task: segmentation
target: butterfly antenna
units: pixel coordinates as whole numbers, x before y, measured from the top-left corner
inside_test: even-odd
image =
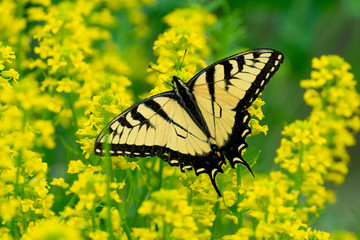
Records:
[[[176,75],[178,75],[178,73],[181,69],[186,55],[187,51],[187,49],[185,49],[185,51],[180,65],[179,69],[177,71]]]
[[[154,68],[150,65],[149,64],[149,68],[156,72],[159,72],[157,73],[165,75],[171,78],[173,76],[171,76],[160,71]],[[166,81],[162,79],[159,80],[161,80],[168,85],[173,88],[173,85]]]

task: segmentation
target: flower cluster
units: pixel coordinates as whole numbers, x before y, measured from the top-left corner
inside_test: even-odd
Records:
[[[311,79],[301,81],[301,86],[307,89],[304,95],[305,102],[313,108],[313,109],[308,119],[304,121],[297,121],[284,128],[283,135],[287,137],[282,139],[281,145],[278,151],[278,156],[275,160],[280,166],[288,171],[291,177],[296,183],[295,187],[299,190],[307,197],[305,206],[310,209],[319,209],[323,208],[326,202],[334,200],[334,195],[331,190],[327,189],[324,184],[327,181],[339,184],[343,182],[348,171],[349,157],[346,147],[355,145],[354,133],[360,131],[360,120],[359,115],[360,97],[355,88],[356,81],[353,78],[353,74],[349,72],[350,65],[341,58],[337,56],[323,56],[320,58],[314,58],[313,63],[313,70],[311,74]]]
[[[148,235],[152,236],[151,239],[170,238],[175,238],[188,239],[202,239],[210,237],[210,231],[208,230],[203,231],[203,228],[198,227],[197,223],[201,222],[201,219],[194,208],[188,204],[186,190],[182,188],[177,190],[166,190],[162,189],[152,194],[149,200],[143,202],[142,206],[138,210],[139,214],[147,217],[151,220],[150,225],[146,228],[133,228],[134,236],[140,238],[144,235]],[[156,231],[156,228],[162,229],[162,231]]]
[[[169,14],[164,17],[164,20],[170,27],[162,33],[154,43],[153,51],[157,58],[157,63],[152,67],[160,72],[176,76],[185,81],[190,79],[200,67],[205,67],[206,65],[203,59],[207,57],[209,53],[209,50],[206,43],[207,37],[206,39],[205,29],[215,23],[216,19],[214,15],[209,13],[204,9],[200,7],[184,9],[178,9]],[[150,94],[158,93],[167,90],[166,85],[164,85],[162,80],[168,78],[166,75],[155,73],[149,76],[148,81],[152,84],[156,86]]]
[[[19,78],[19,73],[13,68],[9,68],[8,70],[6,65],[10,65],[15,58],[14,52],[10,46],[2,46],[2,44],[0,41],[0,87],[2,88],[9,87],[11,86],[9,82],[11,80],[15,81],[16,82]]]
[[[287,174],[279,172],[271,172],[269,177],[265,176],[240,191],[244,193],[244,199],[238,204],[239,210],[256,221],[254,226],[245,220],[244,225],[235,235],[229,236],[229,239],[248,239],[252,237],[270,239],[281,236],[287,239],[329,239],[330,235],[324,232],[311,230],[307,225],[313,218],[317,216],[327,203],[334,200],[335,196],[333,192],[325,186],[326,182],[342,183],[348,171],[349,158],[345,147],[355,145],[354,135],[360,128],[359,116],[360,96],[355,89],[355,82],[352,74],[348,71],[351,66],[338,56],[323,56],[319,59],[315,58],[312,63],[315,69],[311,74],[312,79],[301,81],[301,86],[308,89],[304,96],[306,103],[314,108],[307,120],[297,120],[285,127],[282,133],[284,137],[281,141],[281,145],[277,152],[275,162],[280,164],[280,167],[286,170]]]
[[[28,223],[42,217],[51,217],[55,214],[51,209],[55,197],[49,191],[49,186],[46,178],[48,171],[48,165],[42,161],[41,154],[35,151],[36,148],[43,148],[53,149],[55,145],[54,138],[54,128],[51,121],[42,119],[38,117],[48,112],[57,113],[60,109],[55,99],[50,97],[47,93],[41,93],[37,83],[31,76],[23,78],[20,82],[15,82],[9,81],[19,79],[19,74],[12,68],[7,70],[6,65],[16,58],[11,47],[0,44],[1,83],[0,90],[0,102],[1,106],[0,115],[0,130],[1,134],[0,145],[1,156],[0,161],[1,170],[0,173],[0,216],[5,234],[7,232],[5,226],[13,231],[17,231],[18,227],[22,231],[26,230]]]
[[[25,8],[22,2],[4,0],[1,4],[2,13],[0,26],[2,42],[11,43],[12,47],[0,43],[0,128],[1,135],[0,182],[0,219],[2,223],[0,230],[0,239],[20,239],[48,239],[54,237],[58,239],[80,239],[84,237],[94,239],[102,239],[107,236],[119,238],[125,235],[120,218],[121,191],[124,186],[123,182],[103,174],[105,163],[89,157],[92,152],[95,138],[107,120],[104,116],[112,117],[131,104],[132,94],[126,88],[131,85],[127,77],[131,72],[130,67],[123,61],[120,53],[111,40],[111,28],[115,27],[117,20],[112,11],[127,10],[134,15],[139,15],[143,5],[152,1],[138,2],[134,5],[128,6],[125,1],[102,3],[95,1],[62,1],[55,5],[48,1],[28,1]],[[116,159],[114,166],[133,170],[137,167],[136,163],[127,162],[123,159]],[[135,25],[140,27],[145,24],[146,17]],[[69,169],[67,178],[59,177],[65,175],[67,160]],[[82,155],[76,141],[81,144]],[[61,154],[66,149],[67,154]],[[73,161],[69,159],[82,159]]]

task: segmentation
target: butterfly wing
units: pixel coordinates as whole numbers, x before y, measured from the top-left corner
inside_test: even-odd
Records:
[[[189,81],[187,85],[194,95],[199,109],[205,120],[211,135],[215,140],[217,145],[233,167],[236,163],[240,163],[244,165],[251,171],[250,167],[243,158],[241,153],[247,146],[245,139],[252,131],[248,125],[250,115],[247,109],[258,96],[283,61],[283,56],[280,52],[269,49],[257,49],[237,54],[219,61],[209,66],[200,72]],[[211,166],[212,170],[206,170],[212,172],[214,168],[217,174],[219,162],[213,162]]]
[[[111,156],[125,155],[132,157],[143,157],[158,156],[167,162],[172,166],[180,166],[182,171],[186,169],[192,169],[194,160],[206,163],[211,151],[207,137],[201,129],[197,126],[188,113],[178,102],[174,92],[166,92],[146,99],[136,104],[125,111],[110,122],[99,135],[95,143],[95,154],[100,155],[105,155],[105,149],[104,144],[109,144],[109,152]],[[202,171],[201,166],[197,168]]]
[[[277,70],[283,59],[283,55],[275,50],[259,49],[238,54],[216,62],[198,73],[186,84],[193,95],[196,103],[195,109],[186,109],[180,102],[174,91],[159,94],[144,100],[134,105],[110,122],[96,139],[95,150],[96,155],[103,155],[105,151],[104,144],[109,144],[110,155],[114,156],[121,155],[126,155],[130,157],[140,157],[157,156],[161,158],[172,166],[180,166],[182,171],[193,169],[197,175],[204,173],[208,174],[217,193],[221,196],[215,180],[217,172],[223,172],[222,166],[225,162],[224,155],[234,168],[235,163],[242,163],[251,171],[249,166],[241,155],[241,151],[247,147],[245,139],[251,131],[248,125],[250,117],[247,109],[257,97],[271,77]],[[205,121],[206,127],[199,126],[199,122],[194,121],[192,111],[196,111]]]

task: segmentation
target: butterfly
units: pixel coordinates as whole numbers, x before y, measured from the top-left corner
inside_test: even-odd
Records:
[[[137,103],[126,110],[111,121],[97,137],[94,150],[96,155],[103,155],[137,157],[148,157],[157,156],[172,166],[179,166],[182,172],[193,169],[196,175],[205,173],[209,176],[213,186],[219,196],[222,196],[216,183],[216,176],[219,172],[223,173],[222,165],[228,161],[233,169],[237,163],[244,165],[252,174],[250,166],[243,158],[242,151],[248,147],[245,139],[251,132],[249,125],[250,115],[247,109],[263,90],[269,80],[279,68],[285,57],[279,52],[271,49],[256,49],[236,54],[218,61],[206,67],[185,83],[179,78],[175,76],[172,77],[173,90],[152,96]],[[109,145],[107,154],[105,144]]]

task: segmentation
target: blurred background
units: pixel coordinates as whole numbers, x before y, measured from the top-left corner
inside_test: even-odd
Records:
[[[273,48],[285,54],[285,60],[283,65],[266,88],[261,98],[267,103],[263,108],[265,119],[261,122],[269,126],[268,136],[260,135],[248,140],[250,146],[254,145],[261,149],[261,154],[254,171],[266,173],[278,167],[273,162],[276,155],[276,149],[280,146],[281,132],[285,124],[290,123],[297,119],[304,119],[309,115],[310,109],[303,101],[304,89],[299,87],[300,80],[310,78],[312,58],[323,55],[336,54],[344,58],[352,67],[352,71],[355,75],[355,79],[359,79],[360,73],[360,0],[325,0],[311,1],[307,0],[287,1],[269,1],[265,0],[251,1],[239,1],[235,0],[223,1],[173,1],[159,0],[143,10],[148,17],[149,35],[146,40],[132,39],[123,31],[131,28],[131,24],[125,20],[124,13],[119,12],[118,17],[121,31],[114,30],[114,37],[129,64],[137,71],[132,74],[133,87],[136,97],[152,89],[144,86],[144,80],[148,74],[148,64],[157,60],[152,52],[153,43],[157,37],[167,27],[162,20],[165,15],[177,8],[187,7],[195,4],[200,5],[216,15],[219,20],[210,30],[208,44],[212,50],[208,63],[233,54],[246,49],[261,48]],[[311,227],[328,232],[339,230],[346,230],[358,233],[360,224],[360,192],[356,186],[360,183],[360,176],[359,147],[355,146],[349,149],[351,156],[350,171],[344,184],[334,188],[337,197],[337,201],[325,209],[320,218]],[[359,135],[356,142],[360,140]],[[139,42],[134,44],[134,40]]]

